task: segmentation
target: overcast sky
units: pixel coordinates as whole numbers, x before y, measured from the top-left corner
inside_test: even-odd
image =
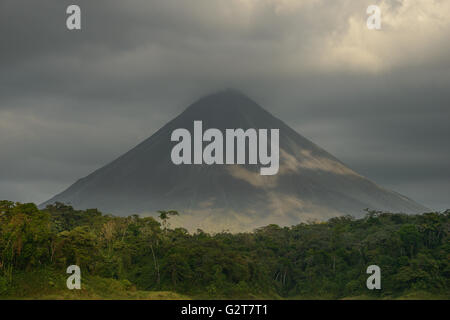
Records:
[[[401,193],[433,209],[450,208],[450,0],[269,0],[100,0],[94,1],[0,0],[0,198],[24,202],[43,202],[77,180],[112,160],[145,139],[201,96],[228,87],[239,89],[300,133],[331,153],[356,171],[383,186]],[[66,8],[71,3],[80,5],[82,12],[82,31],[66,30]],[[372,3],[381,7],[382,28],[378,31],[368,30],[366,9]]]

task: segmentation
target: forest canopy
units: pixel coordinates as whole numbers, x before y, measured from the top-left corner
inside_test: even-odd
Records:
[[[251,232],[234,234],[227,232],[211,234],[199,230],[193,234],[182,228],[170,228],[170,217],[181,213],[172,210],[155,212],[155,218],[138,216],[118,217],[101,213],[98,209],[77,210],[67,204],[55,203],[40,211],[35,204],[0,201],[0,297],[21,293],[18,280],[24,273],[31,274],[43,271],[65,276],[66,267],[73,264],[80,266],[83,275],[118,280],[138,290],[159,291],[163,290],[204,298],[269,298],[322,297],[334,299],[364,295],[376,298],[400,296],[413,291],[422,291],[449,296],[450,278],[449,210],[442,212],[430,212],[417,215],[398,214],[368,210],[364,218],[356,219],[350,216],[335,217],[325,222],[303,223],[289,227],[270,225],[259,228]],[[381,267],[382,290],[368,290],[366,286],[367,267],[374,264]]]

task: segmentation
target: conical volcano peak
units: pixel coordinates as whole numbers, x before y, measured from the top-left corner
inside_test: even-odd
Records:
[[[214,112],[228,110],[239,111],[244,112],[254,110],[260,110],[262,109],[256,102],[240,91],[236,89],[226,89],[205,96],[201,98],[197,101],[188,107],[187,110],[200,110],[204,112]]]
[[[274,123],[273,116],[245,94],[238,90],[234,89],[227,89],[204,96],[192,104],[182,113],[178,119],[178,125],[185,125],[196,120],[202,120],[208,127],[221,129],[230,128],[264,128],[268,124],[271,129]]]
[[[140,213],[153,215],[157,210],[174,209],[182,213],[181,220],[171,221],[191,230],[221,231],[227,229],[233,231],[247,231],[267,224],[290,225],[311,219],[323,220],[339,215],[362,216],[364,208],[411,213],[424,212],[426,208],[403,196],[384,189],[353,171],[327,152],[299,134],[282,121],[266,111],[251,99],[237,90],[229,89],[205,96],[190,106],[181,114],[169,122],[150,137],[120,157],[77,182],[42,205],[58,202],[70,203],[78,209],[96,208],[109,213],[124,215]],[[202,132],[213,128],[220,129],[223,138],[227,129],[268,129],[277,129],[279,133],[279,169],[275,175],[264,176],[260,174],[261,161],[246,161],[251,139],[244,147],[245,162],[222,163],[227,153],[226,146],[216,150],[223,150],[222,160],[210,164],[195,160],[195,141],[200,141],[200,156],[213,142],[204,140]],[[179,129],[186,133],[186,141],[191,141],[193,162],[173,163],[172,149],[182,141],[172,141],[172,133]],[[201,130],[196,133],[195,126],[196,121],[202,122]],[[259,143],[253,142],[253,146],[257,145],[260,159]]]

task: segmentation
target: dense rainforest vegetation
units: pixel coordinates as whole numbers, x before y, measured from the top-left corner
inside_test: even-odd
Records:
[[[233,234],[224,232],[212,235],[199,230],[192,235],[182,228],[169,228],[170,217],[178,212],[160,210],[159,218],[131,216],[119,217],[103,214],[96,209],[76,210],[70,206],[58,203],[40,210],[32,203],[24,204],[0,200],[0,297],[13,297],[28,294],[19,280],[26,276],[35,278],[36,282],[45,281],[45,286],[65,287],[66,267],[72,264],[80,265],[83,279],[115,279],[131,290],[168,291],[193,297],[210,298],[341,298],[365,295],[374,298],[393,297],[417,290],[449,298],[450,290],[450,209],[443,213],[433,212],[416,215],[398,214],[370,211],[361,220],[348,216],[330,219],[326,222],[303,223],[290,227],[271,225],[259,228],[253,232]],[[371,291],[366,288],[366,268],[373,264],[380,266],[382,289]],[[27,280],[28,286],[33,286],[33,280]],[[51,275],[47,280],[42,274]]]

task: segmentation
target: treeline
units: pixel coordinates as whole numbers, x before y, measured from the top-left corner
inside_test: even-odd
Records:
[[[450,286],[449,210],[443,213],[434,212],[412,215],[368,211],[364,218],[358,219],[349,216],[334,218],[322,223],[302,223],[292,227],[266,226],[249,233],[232,234],[224,232],[212,235],[199,230],[192,235],[182,228],[168,229],[170,216],[178,213],[171,211],[160,211],[158,220],[151,217],[116,217],[103,214],[96,209],[76,210],[70,206],[58,203],[40,210],[34,205],[0,201],[0,295],[6,295],[14,285],[15,274],[48,268],[64,274],[68,265],[77,264],[84,274],[128,281],[139,290],[168,290],[199,297],[211,298],[270,297],[315,297],[339,298],[362,295],[394,296],[417,290],[448,295]],[[381,267],[382,290],[369,291],[366,287],[366,268],[373,263]]]

